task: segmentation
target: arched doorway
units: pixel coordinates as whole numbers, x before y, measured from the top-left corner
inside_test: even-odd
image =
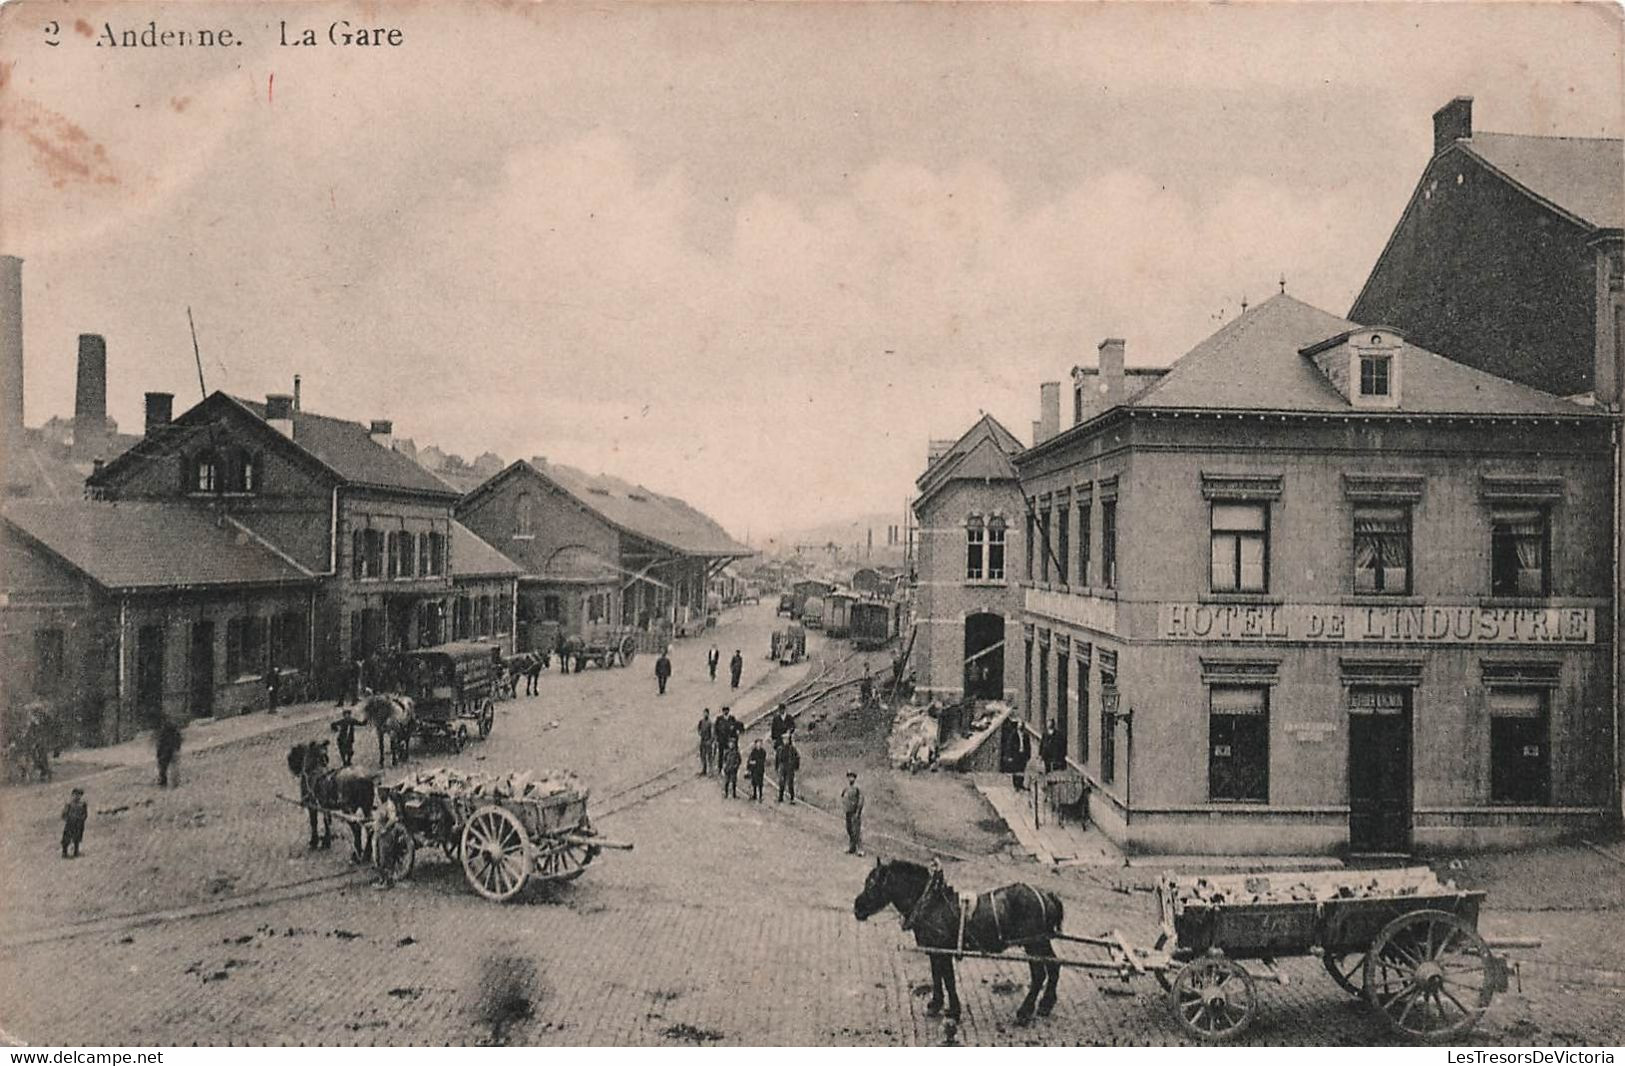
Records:
[[[1001,615],[990,613],[975,613],[965,618],[964,657],[964,691],[967,699],[1000,700],[1004,699],[1004,660],[1005,620]]]

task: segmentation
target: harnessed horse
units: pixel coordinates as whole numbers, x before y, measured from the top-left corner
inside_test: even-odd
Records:
[[[1064,913],[1062,901],[1052,893],[1020,882],[974,896],[956,893],[946,882],[940,869],[901,860],[877,860],[867,876],[863,891],[854,899],[854,915],[861,922],[891,904],[903,917],[903,928],[913,933],[917,946],[929,949],[933,992],[926,1011],[933,1016],[943,1011],[946,992],[946,1018],[958,1019],[961,1009],[956,987],[955,952],[972,951],[996,954],[1018,946],[1031,956],[1054,958],[1051,937],[1060,932]],[[1060,966],[1053,962],[1030,961],[1031,985],[1016,1015],[1024,1023],[1034,1015],[1049,1015],[1056,1000]]]
[[[300,780],[300,801],[307,808],[310,830],[309,848],[330,848],[332,839],[332,811],[371,817],[376,797],[376,787],[370,777],[351,767],[329,769],[328,741],[322,740],[296,745],[288,752],[288,767]],[[351,822],[353,855],[360,857],[366,855],[361,824]],[[318,816],[323,820],[323,833],[318,834]]]
[[[410,740],[415,721],[415,704],[410,696],[380,693],[368,697],[363,707],[363,716],[377,732],[379,767],[384,765],[384,736],[389,735],[392,765],[398,765],[409,757]]]

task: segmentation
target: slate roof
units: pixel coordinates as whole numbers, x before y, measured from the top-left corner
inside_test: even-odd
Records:
[[[1362,326],[1282,294],[1254,307],[1213,334],[1172,365],[1163,379],[1128,402],[1127,406],[1140,408],[1218,409],[1306,412],[1585,416],[1595,412],[1555,396],[1491,375],[1407,343],[1403,353],[1401,403],[1396,412],[1374,412],[1352,406],[1301,350],[1342,333],[1359,330]]]
[[[1015,479],[1017,475],[1009,457],[1021,452],[1026,447],[991,415],[984,415],[945,452],[932,462],[915,483],[920,492],[916,505],[949,482],[958,478],[983,479]]]
[[[308,452],[347,482],[363,485],[454,495],[458,491],[403,454],[373,442],[367,426],[357,422],[320,415],[301,410],[293,413],[293,442]],[[265,404],[231,397],[233,401],[261,419],[265,417]]]
[[[174,504],[73,501],[16,501],[7,502],[0,514],[5,521],[107,590],[152,590],[164,588],[307,583],[315,576],[228,518],[221,523],[206,509]]]
[[[1471,137],[1457,140],[1455,144],[1527,192],[1594,228],[1625,228],[1625,141],[1614,139],[1536,136],[1498,133],[1476,133]]]
[[[517,469],[527,469],[565,490],[577,501],[620,530],[686,555],[712,558],[753,556],[754,550],[738,543],[716,522],[678,498],[657,494],[640,485],[635,485],[609,475],[590,475],[571,467],[545,462],[535,463],[520,459],[484,484],[488,486]],[[470,495],[484,491],[483,484]]]
[[[520,574],[523,570],[510,559],[461,523],[454,520],[452,524],[451,547],[453,578],[513,576]]]

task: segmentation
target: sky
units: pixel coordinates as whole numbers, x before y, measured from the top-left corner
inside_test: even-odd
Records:
[[[194,312],[207,387],[255,399],[302,375],[305,408],[360,421],[392,418],[396,434],[464,455],[543,456],[685,498],[743,537],[869,512],[902,513],[932,437],[956,437],[985,411],[1028,440],[1041,381],[1062,380],[1107,336],[1126,337],[1129,365],[1166,365],[1252,302],[1279,292],[1346,314],[1432,151],[1431,113],[1455,95],[1473,95],[1479,130],[1620,138],[1625,119],[1620,7],[1607,4],[346,4],[51,4],[22,1],[0,11],[0,252],[23,256],[27,421],[72,414],[77,333],[107,336],[112,418],[139,433],[143,391],[173,391],[180,411],[200,396],[185,309]],[[152,19],[163,29],[231,28],[246,44],[227,48],[97,48],[103,27],[142,29]],[[402,30],[400,48],[282,47],[279,23],[319,30],[339,19]]]

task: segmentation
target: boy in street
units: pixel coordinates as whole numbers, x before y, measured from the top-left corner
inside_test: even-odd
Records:
[[[861,791],[857,784],[857,773],[850,770],[847,774],[847,785],[841,794],[842,803],[849,843],[848,853],[861,856],[861,824],[864,801]]]
[[[723,785],[723,794],[725,798],[737,798],[737,781],[741,758],[736,744],[727,748],[722,757]]]
[[[754,742],[746,765],[747,775],[750,785],[751,799],[756,802],[763,802],[765,770],[766,766],[766,752],[759,737]]]
[[[791,803],[796,803],[795,779],[800,765],[799,751],[794,744],[793,732],[785,736],[775,761],[779,784],[778,795],[778,802],[784,802],[787,792]]]
[[[337,732],[337,746],[343,767],[352,766],[356,727],[362,723],[354,717],[351,707],[345,706],[342,717],[330,724],[330,731]]]
[[[62,810],[62,818],[64,825],[61,841],[62,858],[69,859],[69,848],[71,844],[73,858],[79,857],[80,847],[88,817],[88,808],[83,799],[83,788],[76,787],[71,790],[71,798]]]
[[[716,752],[715,724],[711,718],[709,708],[705,708],[697,726],[701,770],[699,775],[704,776],[709,775]]]

